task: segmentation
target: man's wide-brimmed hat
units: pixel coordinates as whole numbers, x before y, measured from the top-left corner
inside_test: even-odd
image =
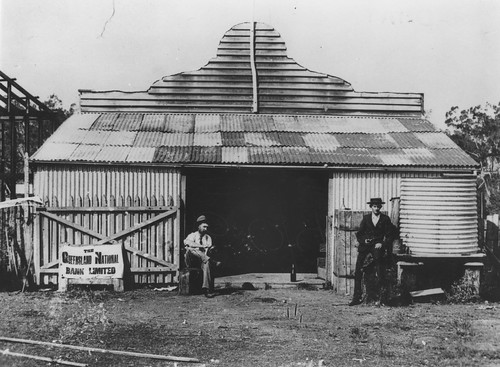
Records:
[[[208,223],[206,218],[205,215],[203,215],[199,216],[196,220],[196,222],[198,225],[204,223]]]
[[[369,202],[366,203],[370,205],[370,206],[375,205],[382,205],[386,203],[384,202],[383,202],[381,198],[371,198]]]

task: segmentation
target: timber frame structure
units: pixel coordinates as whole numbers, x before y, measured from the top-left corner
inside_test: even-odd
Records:
[[[0,159],[0,202],[9,199],[16,199],[20,194],[26,197],[30,195],[30,173],[28,165],[28,157],[35,152],[54,131],[60,121],[58,114],[53,111],[19,84],[15,79],[0,71],[0,130],[1,136]],[[26,277],[31,271],[30,267],[33,250],[31,244],[30,228],[28,224],[31,220],[31,212],[27,205],[22,208],[16,207],[7,207],[1,210],[0,227],[2,235],[0,241],[0,288],[9,286],[22,278],[26,286]],[[24,181],[24,192],[20,193],[18,182]]]
[[[12,199],[16,199],[16,183],[18,179],[19,166],[18,163],[23,161],[25,152],[30,155],[40,146],[47,137],[44,133],[44,127],[49,127],[49,132],[52,133],[55,127],[55,116],[53,111],[49,109],[46,105],[39,101],[38,97],[33,95],[16,82],[16,78],[11,78],[0,70],[0,110],[1,132],[1,149],[0,166],[1,174],[0,179],[1,188],[0,193],[2,202],[5,198],[5,192],[8,191]],[[24,139],[24,141],[19,141],[20,134]],[[22,152],[20,154],[19,146]]]

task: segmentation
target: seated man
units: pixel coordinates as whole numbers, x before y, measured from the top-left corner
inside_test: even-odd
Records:
[[[213,291],[213,281],[211,271],[211,264],[213,262],[208,255],[208,251],[213,248],[211,238],[207,233],[209,226],[205,216],[201,215],[196,221],[197,227],[197,231],[189,234],[184,241],[186,247],[185,260],[187,267],[200,267],[203,273],[203,278],[202,289],[204,294],[207,295]],[[216,265],[221,264],[217,262]]]

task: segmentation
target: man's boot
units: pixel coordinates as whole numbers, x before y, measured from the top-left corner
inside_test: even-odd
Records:
[[[349,304],[349,306],[355,306],[361,304],[363,301],[362,297],[360,295],[356,294],[355,293],[352,300]]]

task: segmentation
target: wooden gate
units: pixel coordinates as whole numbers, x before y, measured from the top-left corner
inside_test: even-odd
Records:
[[[335,210],[334,221],[333,271],[333,287],[337,293],[353,294],[354,286],[354,275],[358,244],[356,235],[363,216],[370,213],[369,211]]]
[[[169,283],[177,280],[177,271],[179,267],[180,229],[180,213],[179,206],[174,205],[172,198],[124,198],[116,199],[112,196],[108,198],[89,197],[72,200],[73,205],[69,207],[59,207],[57,198],[45,199],[45,206],[38,209],[35,221],[34,242],[34,265],[38,284],[57,284],[59,248],[62,244],[81,245],[100,245],[113,241],[121,242],[127,254],[125,265],[127,281],[137,284],[162,283]]]

